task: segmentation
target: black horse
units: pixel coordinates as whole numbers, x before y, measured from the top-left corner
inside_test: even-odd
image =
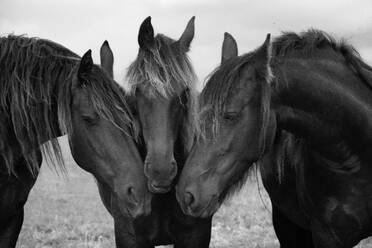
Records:
[[[185,213],[201,217],[209,216],[215,212],[221,203],[245,178],[252,164],[258,161],[265,186],[272,201],[274,227],[282,247],[353,247],[362,239],[372,235],[372,220],[370,214],[372,210],[372,156],[370,151],[372,144],[372,68],[365,64],[354,49],[344,42],[337,42],[325,33],[313,30],[301,34],[287,33],[279,37],[271,45],[269,35],[263,46],[252,52],[238,57],[236,44],[230,35],[225,35],[224,53],[226,59],[210,78],[201,95],[201,114],[202,134],[190,154],[182,172],[177,188],[177,197]]]
[[[113,81],[106,73],[93,63],[90,50],[80,59],[77,55],[60,45],[47,40],[13,35],[6,37],[0,37],[0,176],[0,248],[15,247],[23,221],[24,212],[23,208],[30,190],[35,183],[42,160],[42,152],[59,168],[63,168],[63,160],[57,138],[67,133],[72,154],[79,166],[92,173],[99,182],[112,190],[115,200],[119,203],[121,213],[135,216],[148,213],[150,209],[150,198],[142,168],[143,164],[134,142],[129,134],[134,133],[132,115],[118,84]]]
[[[175,244],[176,248],[184,247],[203,248],[209,247],[211,231],[211,217],[206,219],[196,218],[183,214],[175,197],[174,182],[172,184],[173,174],[181,171],[194,136],[195,130],[195,109],[196,97],[194,89],[196,78],[191,65],[186,55],[194,35],[194,18],[191,19],[180,39],[176,41],[160,34],[155,37],[149,17],[141,25],[139,36],[140,51],[137,58],[130,67],[128,73],[128,80],[132,87],[130,93],[127,97],[133,112],[137,117],[141,131],[141,142],[137,145],[147,166],[145,173],[151,182],[150,176],[154,176],[153,183],[148,183],[151,191],[168,192],[161,194],[153,194],[151,215],[134,219],[134,234],[132,229],[131,220],[123,216],[118,216],[114,214],[116,243],[118,247],[153,247],[157,245]],[[112,66],[113,60],[112,53],[106,42],[101,48],[101,64],[112,76]],[[100,189],[101,197],[107,209],[111,211],[116,206],[110,205],[110,192]],[[173,168],[176,164],[177,168]]]

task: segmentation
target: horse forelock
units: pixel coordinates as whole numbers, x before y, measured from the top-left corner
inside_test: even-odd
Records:
[[[156,97],[156,93],[164,97],[172,96],[175,94],[174,90],[175,84],[179,84],[185,88],[194,88],[197,81],[197,78],[187,54],[181,51],[176,45],[176,41],[173,40],[159,33],[155,38],[155,46],[146,50],[140,49],[137,58],[129,67],[127,72],[126,79],[130,86],[130,92],[133,93],[136,89],[138,87],[142,86],[149,97]]]
[[[88,99],[95,112],[101,117],[111,122],[115,126],[125,132],[127,132],[121,127],[124,125],[128,127],[131,132],[129,135],[131,136],[135,133],[132,129],[134,128],[132,124],[133,117],[129,107],[125,99],[125,91],[113,80],[104,73],[98,66],[94,66],[92,73],[85,80],[84,87],[88,94]],[[64,89],[60,91],[59,101],[59,111],[60,109],[59,118],[60,126],[63,132],[67,134],[73,133],[71,118],[71,94],[71,87],[72,79],[69,84],[65,84]]]
[[[231,99],[236,87],[239,82],[239,78],[247,63],[249,63],[257,50],[227,61],[215,69],[207,78],[207,82],[200,96],[200,107],[199,114],[200,118],[199,127],[200,132],[198,136],[202,137],[206,137],[206,126],[211,123],[212,136],[216,136],[220,125],[219,118],[225,109],[229,99]],[[265,75],[260,75],[263,76],[266,84],[262,87],[263,91],[262,94],[263,96],[268,94],[270,90],[270,86],[274,78],[271,67],[270,60],[269,58],[267,61]],[[262,100],[262,111],[267,115],[269,111],[270,100],[266,98]],[[265,120],[264,125],[266,125],[269,120]]]

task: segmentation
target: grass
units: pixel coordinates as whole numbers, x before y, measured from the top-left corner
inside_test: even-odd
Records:
[[[81,169],[75,164],[64,144],[68,171],[68,178],[60,177],[46,165],[43,165],[37,182],[30,194],[29,199],[25,207],[25,221],[19,239],[17,248],[92,248],[115,247],[114,243],[113,222],[111,217],[105,209],[100,200],[95,182],[92,176]],[[270,204],[265,192],[261,188],[262,200],[260,198],[255,178],[250,178],[241,191],[218,211],[213,220],[211,247],[216,248],[236,247],[265,248],[280,247],[274,233],[271,221]],[[372,248],[372,240],[365,240],[357,247]]]

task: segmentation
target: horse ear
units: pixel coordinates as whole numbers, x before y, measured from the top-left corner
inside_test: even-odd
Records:
[[[91,55],[91,50],[89,49],[83,56],[80,62],[80,63],[78,71],[78,78],[81,82],[85,81],[86,76],[92,72],[93,65],[93,61]]]
[[[264,44],[261,46],[264,48],[267,60],[271,58],[272,50],[271,38],[271,34],[269,33],[268,33],[265,40]]]
[[[222,47],[222,49],[221,64],[225,62],[227,60],[236,57],[238,54],[238,49],[236,41],[231,34],[230,34],[226,32],[224,34],[224,39]]]
[[[112,51],[107,40],[105,40],[100,49],[100,53],[101,67],[108,72],[111,77],[113,77],[113,67],[114,59]]]
[[[268,82],[270,81],[273,75],[272,76],[271,65],[271,59],[272,51],[271,36],[269,32],[266,37],[265,41],[262,46],[258,49],[254,56],[254,57],[258,58],[258,61],[260,61],[260,65],[258,69],[258,72],[266,78]]]
[[[151,23],[151,16],[149,16],[143,21],[140,27],[138,37],[138,43],[141,49],[148,49],[152,48],[155,42],[154,35],[154,31],[153,27]]]
[[[181,50],[187,52],[194,37],[195,29],[195,23],[194,25],[195,20],[195,16],[193,16],[189,21],[187,25],[178,42],[179,42]]]

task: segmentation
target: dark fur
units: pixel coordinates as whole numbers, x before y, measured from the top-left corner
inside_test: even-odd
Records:
[[[292,32],[285,32],[273,41],[273,57],[280,59],[289,56],[294,52],[298,52],[304,56],[312,56],[313,51],[317,49],[331,49],[338,54],[342,56],[350,67],[372,91],[372,84],[369,78],[367,78],[361,70],[366,69],[372,72],[372,68],[364,62],[357,50],[345,40],[337,40],[325,32],[318,30],[313,29],[299,34]]]
[[[6,37],[0,37],[0,197],[0,247],[15,247],[18,236],[23,220],[23,207],[30,191],[36,180],[42,160],[41,150],[56,167],[64,170],[62,155],[57,139],[61,135],[70,134],[74,131],[72,127],[72,85],[74,81],[80,64],[80,58],[74,53],[60,45],[49,40],[10,35]],[[105,118],[117,126],[132,125],[132,116],[119,87],[115,82],[104,75],[99,67],[93,66],[91,73],[85,77],[84,75],[79,79],[84,81],[80,86],[85,87],[89,94],[91,104],[100,117]],[[46,144],[39,148],[45,142]]]
[[[178,50],[179,43],[163,35],[159,34],[155,38],[155,43],[145,50],[140,49],[136,60],[130,65],[127,75],[127,79],[131,87],[127,100],[133,109],[133,113],[137,112],[135,91],[137,87],[144,86],[146,96],[150,99],[161,97],[170,98],[175,96],[173,89],[175,83],[181,84],[185,89],[186,94],[179,99],[185,110],[184,114],[176,121],[182,125],[174,146],[174,157],[177,162],[178,172],[182,169],[194,137],[197,126],[195,109],[196,103],[195,87],[196,79],[192,66],[186,54]],[[162,245],[173,244],[177,247],[208,247],[210,242],[211,224],[211,218],[202,219],[186,216],[181,210],[175,197],[174,186],[169,193],[161,194],[154,194],[152,201],[152,213],[148,216],[140,217],[132,220],[123,215],[119,216],[115,214],[116,205],[111,203],[110,193],[99,187],[102,200],[115,219],[115,235],[117,247],[133,247],[144,248]],[[147,154],[146,144],[140,134],[138,144],[138,148],[142,155],[144,161]]]
[[[266,113],[276,118],[276,132],[273,146],[269,148],[259,162],[264,184],[268,191],[273,204],[274,226],[283,247],[353,247],[362,239],[371,235],[372,222],[369,215],[371,203],[370,198],[371,167],[372,159],[370,152],[372,145],[372,136],[369,131],[372,123],[372,76],[372,68],[365,63],[354,48],[343,40],[339,42],[323,32],[314,29],[300,34],[285,33],[273,41],[270,66],[274,73],[274,78],[255,70],[252,77],[259,82],[266,83],[268,87],[262,87],[262,92],[270,97],[262,98],[262,110],[271,109]],[[226,105],[233,96],[236,84],[246,65],[256,69],[259,50],[226,61],[213,72],[201,96],[201,133],[218,130],[218,118],[225,110]],[[232,193],[245,177],[241,171],[236,171],[240,178],[235,185],[226,185],[225,194]],[[246,174],[251,166],[246,166]]]
[[[186,93],[188,101],[185,107],[188,110],[182,121],[184,129],[183,136],[186,151],[190,150],[197,128],[197,113],[196,115],[197,100],[195,87],[196,87],[197,78],[191,63],[186,53],[174,48],[179,46],[178,42],[162,34],[157,34],[154,38],[154,46],[149,50],[139,50],[137,58],[129,67],[126,75],[126,79],[130,86],[130,93],[134,94],[136,88],[143,84],[146,87],[149,98],[156,98],[158,94],[164,97],[170,97],[174,96],[174,92],[172,88],[172,81],[179,83],[188,89]]]
[[[303,56],[312,56],[312,52],[317,49],[324,49],[329,48],[344,58],[345,62],[349,64],[352,70],[356,72],[369,87],[370,80],[365,78],[360,71],[361,71],[362,67],[372,71],[372,68],[363,61],[355,48],[343,40],[337,41],[324,32],[317,30],[309,30],[309,31],[299,34],[292,32],[286,32],[274,40],[272,44],[272,49],[273,63],[278,59],[282,59],[291,56],[294,52],[298,52]],[[218,67],[211,73],[200,98],[201,106],[213,106],[214,113],[220,113],[223,109],[225,103],[230,96],[240,72],[258,50],[251,52],[230,60]],[[211,80],[214,84],[208,84]]]
[[[281,60],[291,56],[295,53],[305,57],[313,56],[313,52],[322,49],[330,49],[343,58],[345,63],[349,65],[351,70],[355,72],[360,77],[361,81],[371,88],[371,81],[361,72],[363,68],[372,71],[372,68],[363,61],[355,48],[343,40],[337,41],[327,34],[318,30],[310,30],[300,34],[289,32],[285,33],[274,40],[272,46],[272,63],[271,65],[274,69],[276,63]],[[216,116],[222,113],[229,98],[230,98],[238,78],[245,65],[251,61],[252,57],[259,49],[227,61],[213,71],[210,75],[200,97],[200,105],[202,108],[200,111],[200,128],[201,132],[198,136],[204,136],[206,131],[205,126],[207,121],[213,121],[213,132],[217,130],[218,125]],[[231,195],[243,185],[248,171],[242,174],[241,178],[237,184],[231,185],[231,189],[227,190],[226,195]],[[278,165],[283,164],[282,156],[278,156]],[[272,84],[276,87],[279,82],[274,78]],[[297,150],[302,150],[297,146],[290,146]],[[269,102],[263,102],[263,104],[268,106]],[[294,151],[291,153],[295,154],[298,153]],[[260,76],[265,78],[265,75]]]
[[[81,59],[74,53],[58,44],[47,40],[20,36],[9,36],[0,38],[0,64],[1,68],[0,97],[0,112],[5,126],[13,130],[11,134],[0,133],[1,136],[5,136],[5,140],[15,140],[21,151],[9,149],[9,146],[5,146],[1,153],[9,172],[14,172],[12,162],[19,151],[27,161],[28,169],[34,173],[38,171],[38,163],[30,151],[40,144],[49,140],[50,142],[44,146],[43,152],[50,157],[57,159],[57,164],[63,165],[62,155],[56,138],[64,133],[72,133],[70,110],[72,76],[76,71]],[[100,115],[114,122],[114,113],[118,110],[126,113],[127,118],[121,121],[131,126],[131,114],[121,95],[120,87],[112,81],[108,81],[98,73],[92,73],[100,78],[89,79],[106,83],[90,83],[87,79],[86,86],[90,92],[92,104]],[[59,121],[59,126],[50,125],[57,117]],[[120,106],[126,106],[123,110]],[[52,116],[58,112],[58,116]],[[97,70],[95,66],[92,70]]]

